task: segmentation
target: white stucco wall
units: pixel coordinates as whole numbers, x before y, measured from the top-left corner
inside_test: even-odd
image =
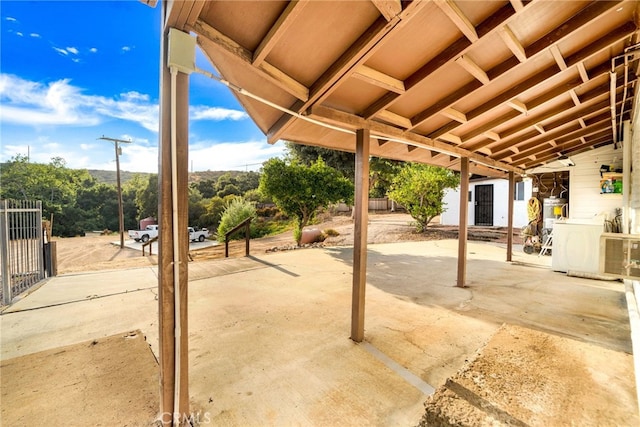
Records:
[[[475,185],[493,185],[493,226],[508,226],[508,197],[513,197],[508,190],[508,181],[501,179],[488,179],[486,180],[469,182],[469,191],[472,193],[470,202],[468,202],[468,225],[474,225],[475,221],[474,203],[475,197]],[[441,224],[446,225],[459,225],[459,189],[453,190],[448,190],[445,194],[443,201],[446,203],[445,210],[441,216]],[[514,201],[514,227],[523,227],[528,223],[527,212],[527,202],[532,194],[532,185],[531,181],[524,181],[524,200],[518,201]]]

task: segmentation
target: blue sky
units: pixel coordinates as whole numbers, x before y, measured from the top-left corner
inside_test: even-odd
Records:
[[[151,8],[136,0],[104,1],[12,1],[0,0],[0,161],[6,161],[17,155],[29,155],[32,162],[48,163],[52,157],[63,157],[70,168],[115,170],[115,154],[112,143],[96,139],[103,136],[134,141],[123,146],[120,169],[135,172],[157,172],[160,26],[160,7]],[[201,75],[192,74],[190,78],[190,170],[257,170],[262,162],[271,157],[281,156],[284,150],[282,143],[270,145],[227,88]],[[200,68],[212,69],[198,51],[197,63]]]

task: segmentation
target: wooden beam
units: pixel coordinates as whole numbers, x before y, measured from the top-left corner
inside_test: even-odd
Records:
[[[586,128],[587,126],[583,118],[581,116],[578,120],[579,123],[582,128]]]
[[[510,88],[483,104],[467,113],[468,120],[471,120],[495,108],[519,95],[523,91],[530,89],[544,82],[557,73],[557,67],[554,65],[544,70],[537,73],[530,78]],[[434,115],[437,111],[438,107],[447,105],[454,100],[459,100],[471,91],[475,90],[474,85],[475,81],[473,81],[435,104],[431,107],[419,113],[411,119],[414,128]],[[473,137],[472,134],[475,136],[485,131],[478,132],[474,130],[464,135],[463,140],[465,141]],[[444,128],[441,128],[428,135],[432,138],[437,138]]]
[[[588,24],[598,16],[614,8],[619,1],[604,2],[594,1],[575,15],[528,47],[526,51],[528,59],[538,54],[564,39]],[[438,111],[474,94],[482,85],[474,85],[468,84],[458,90],[452,95],[446,97],[434,105],[415,115],[412,119],[414,128],[418,126],[431,117]],[[552,66],[544,71],[553,73],[543,78],[536,73],[527,80],[534,86],[521,87],[517,85],[501,95],[513,93],[509,99],[514,97],[551,77],[557,73],[557,66]],[[493,80],[514,68],[511,60],[507,60],[485,73]],[[507,101],[501,97],[494,99],[482,106],[478,107],[476,111],[486,112]],[[471,121],[475,116],[469,111],[467,116]],[[433,138],[439,135],[429,134]],[[406,85],[409,91],[410,85]]]
[[[549,49],[556,63],[560,69],[560,70],[564,71],[568,68],[564,58],[559,50],[558,46],[556,45],[552,45]]]
[[[446,141],[451,142],[458,145],[462,143],[462,141],[460,137],[459,136],[448,133],[446,133],[444,134],[439,136],[439,138]]]
[[[388,110],[384,110],[377,113],[376,118],[380,119],[385,121],[402,127],[406,129],[410,127],[411,123],[410,119],[399,115]]]
[[[506,25],[499,30],[499,34],[505,44],[512,52],[517,59],[521,62],[525,62],[527,59],[527,57],[525,49],[509,27],[510,26]]]
[[[510,0],[510,2],[513,8],[516,12],[519,12],[523,10],[524,9],[524,5],[522,0]]]
[[[579,72],[581,78],[584,83],[586,83],[590,80],[589,75],[583,62],[579,62],[578,64],[577,62],[577,68]]]
[[[355,69],[353,76],[354,77],[374,85],[396,93],[401,94],[405,92],[405,86],[403,81],[394,78],[363,64]]]
[[[496,162],[491,159],[486,157],[441,141],[436,141],[413,132],[408,132],[380,122],[367,120],[359,116],[324,106],[320,105],[313,105],[307,112],[309,117],[331,124],[339,125],[351,129],[355,130],[359,128],[369,128],[372,133],[379,136],[402,140],[426,148],[432,148],[437,151],[445,151],[461,157],[465,156],[482,163],[488,166],[507,171],[511,170],[510,165],[502,162]],[[514,170],[515,173],[525,173],[520,168]]]
[[[462,157],[460,165],[460,195],[459,218],[458,251],[457,287],[465,287],[466,283],[467,246],[467,239],[468,209],[469,204],[468,200],[469,182],[469,159],[466,157]]]
[[[474,45],[465,37],[461,37],[448,46],[435,57],[421,67],[411,75],[405,79],[404,83],[407,91],[415,87],[437,70],[446,65],[451,63],[460,56],[468,52]],[[482,37],[488,37],[501,26],[508,22],[514,15],[513,9],[508,5],[506,5],[489,17],[478,26],[478,34]],[[379,111],[388,107],[401,97],[395,93],[387,93],[378,99],[363,111],[362,116],[368,119],[372,117]],[[412,2],[411,4],[417,3],[422,4],[426,4],[429,2]]]
[[[528,113],[528,109],[526,104],[516,99],[511,99],[513,100],[507,101],[507,105],[523,114],[527,114]]]
[[[566,64],[570,67],[586,60],[600,52],[621,41],[626,39],[632,35],[637,31],[636,25],[632,22],[626,22],[616,28],[597,40],[590,43],[577,52],[566,58]]]
[[[307,2],[298,0],[292,0],[287,5],[285,9],[278,18],[267,34],[260,43],[253,53],[252,61],[255,66],[260,65],[266,58],[271,51],[282,37],[286,31],[300,14]]]
[[[166,425],[171,425],[174,414],[177,420],[189,415],[188,360],[188,303],[187,294],[188,272],[188,240],[183,238],[183,232],[188,226],[188,160],[189,128],[189,76],[179,71],[175,77],[175,92],[172,88],[170,72],[166,64],[166,58],[168,54],[168,27],[164,25],[161,46],[160,74],[161,84],[158,180],[159,184],[158,205],[158,219],[160,226],[158,246],[158,291],[160,394],[160,404],[161,422]],[[174,230],[179,232],[178,245],[174,247]],[[173,211],[173,197],[177,197],[178,207],[177,212]],[[163,23],[167,5],[163,1],[162,7]],[[175,132],[176,140],[172,144],[172,136]],[[172,180],[174,170],[176,180]],[[173,226],[177,221],[177,231]],[[172,121],[172,108],[175,115]],[[174,401],[179,396],[178,402]]]
[[[489,84],[490,80],[486,72],[478,65],[467,55],[461,55],[455,62],[463,68],[478,80],[484,84]]]
[[[506,261],[511,263],[513,252],[513,223],[514,209],[515,187],[515,179],[514,174],[511,170],[508,174],[509,175],[508,192],[507,194],[508,198],[508,213],[507,236],[507,252]]]
[[[501,139],[499,134],[493,131],[488,131],[484,132],[484,135],[489,138],[495,140],[493,141],[498,141]]]
[[[571,96],[572,100],[576,106],[577,106],[581,105],[581,101],[578,96],[575,90],[571,89],[570,91],[569,89],[569,95]]]
[[[352,305],[351,332],[351,339],[356,342],[362,342],[364,338],[364,319],[367,261],[367,238],[368,208],[370,133],[368,129],[357,129],[356,134],[355,180],[354,233],[353,266]]]
[[[449,107],[447,107],[439,113],[443,115],[462,124],[467,122],[467,119],[465,114],[453,108]]]
[[[374,6],[378,9],[381,14],[387,21],[391,21],[395,17],[402,11],[402,5],[400,0],[371,0]]]
[[[533,126],[540,134],[544,134],[546,132],[543,126],[539,123],[535,124]]]
[[[296,111],[302,111],[315,103],[320,103],[331,94],[331,88],[335,89],[339,85],[335,84],[346,75],[350,70],[354,70],[365,62],[376,51],[375,46],[380,46],[379,42],[389,34],[401,21],[401,15],[388,22],[381,16],[348,48],[342,54],[314,83],[309,90],[309,99],[302,103],[298,102],[294,103],[289,109]],[[295,119],[286,113],[269,129],[267,136],[268,142],[273,143],[277,141],[283,133]],[[408,8],[402,13],[409,13],[425,4],[413,2],[417,4]]]
[[[472,43],[478,41],[479,38],[475,27],[455,3],[451,0],[435,0],[436,4],[458,28]]]
[[[205,22],[199,19],[195,23],[190,29],[198,34],[198,43],[202,45],[206,50],[206,43],[210,43],[232,55],[236,58],[247,64],[252,64],[253,58],[253,54],[233,40],[222,33]],[[304,101],[309,98],[309,89],[305,86],[274,66],[263,60],[260,65],[255,69],[264,77],[279,87],[300,100]]]
[[[556,28],[552,30],[532,44],[526,48],[527,56],[530,57],[541,52],[564,39],[581,28],[590,24],[599,16],[615,8],[623,0],[609,1],[599,1],[595,0]]]
[[[605,119],[600,122],[593,125],[587,128],[580,129],[569,133],[559,138],[554,138],[555,145],[550,145],[547,149],[556,148],[561,148],[568,143],[574,142],[583,136],[587,136],[600,133],[608,128],[609,124],[606,119]],[[548,144],[548,140],[531,146],[517,155],[511,156],[513,162],[517,162],[533,154],[537,156],[539,155],[541,151],[540,147]]]

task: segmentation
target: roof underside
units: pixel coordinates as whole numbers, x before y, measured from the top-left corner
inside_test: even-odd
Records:
[[[166,25],[197,33],[199,45],[223,79],[264,99],[309,118],[341,128],[348,132],[322,126],[283,112],[247,96],[236,94],[240,102],[271,143],[283,140],[355,152],[354,129],[369,128],[372,136],[371,155],[401,160],[422,162],[458,169],[459,157],[470,157],[474,174],[502,177],[506,171],[520,172],[570,155],[614,142],[611,108],[611,79],[612,59],[625,54],[625,49],[636,44],[638,1],[463,1],[445,0],[402,2],[396,0],[348,1],[299,1],[244,1],[174,2]],[[628,55],[614,60],[616,121],[630,116],[639,55]]]

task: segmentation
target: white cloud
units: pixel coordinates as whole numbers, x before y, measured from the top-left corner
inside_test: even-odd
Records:
[[[66,50],[61,48],[53,47],[54,50],[61,54],[65,56],[68,56],[69,52]]]
[[[250,117],[243,111],[235,110],[217,107],[210,107],[201,106],[197,107],[191,107],[190,112],[190,118],[193,120],[212,120],[216,121],[229,120],[242,120]]]
[[[89,112],[78,103],[83,97],[79,89],[69,84],[69,80],[58,80],[47,85],[37,82],[27,81],[8,74],[0,74],[0,100],[4,106],[0,112],[0,121],[4,122],[34,126],[43,125],[94,125],[99,123],[99,118]]]
[[[120,49],[124,52],[129,52],[131,49],[132,48],[128,46],[124,46]]]
[[[34,127],[44,125],[61,125],[92,126],[103,122],[108,118],[120,119],[139,124],[143,128],[153,132],[158,132],[159,124],[158,104],[152,101],[148,95],[134,91],[127,92],[114,97],[108,97],[84,94],[81,88],[72,85],[69,79],[58,80],[47,84],[39,82],[29,81],[13,75],[0,74],[0,101],[2,105],[0,112],[0,121]],[[239,120],[248,117],[243,111],[213,107],[195,106],[191,109],[197,113],[192,119],[199,120]]]
[[[89,49],[89,52],[93,53],[97,53],[98,51],[98,49],[94,47],[93,47]]]
[[[276,144],[272,145],[264,141],[227,142],[219,143],[203,141],[190,145],[189,155],[190,167],[193,160],[193,169],[197,171],[206,170],[257,170],[261,168],[262,163],[270,158],[283,156],[286,150],[285,144]]]
[[[79,63],[80,61],[80,59],[78,58],[72,58],[72,61],[76,63]]]
[[[76,55],[79,53],[78,49],[74,47],[68,47],[67,46],[66,51]]]
[[[41,35],[37,33],[30,33],[30,36],[34,38],[41,38]]]
[[[13,22],[17,22],[17,19],[9,16],[8,15],[5,19],[5,20]]]
[[[23,37],[23,33],[21,32],[16,32],[15,34],[21,37]]]

